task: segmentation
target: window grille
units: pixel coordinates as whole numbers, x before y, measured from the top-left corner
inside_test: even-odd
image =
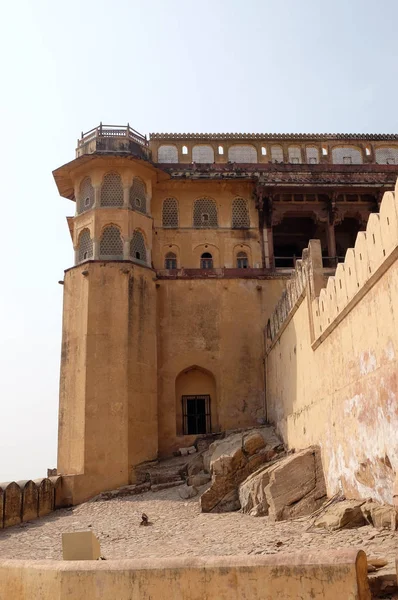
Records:
[[[301,163],[301,149],[298,147],[289,147],[288,150],[288,154],[289,162],[292,163]]]
[[[145,243],[143,234],[139,230],[135,230],[132,238],[130,242],[130,255],[133,260],[142,261],[140,262],[146,263],[147,259]]]
[[[249,213],[247,203],[243,198],[237,198],[233,200],[232,207],[232,228],[249,228],[250,224],[249,217]]]
[[[123,206],[123,187],[121,178],[118,173],[109,173],[105,175],[101,188],[101,206]]]
[[[362,164],[362,155],[359,149],[354,148],[346,147],[337,147],[332,149],[332,162],[335,164]]]
[[[376,162],[379,164],[398,164],[398,147],[394,148],[394,147],[389,148],[385,147],[386,148],[379,148],[375,150]]]
[[[170,252],[166,254],[165,259],[165,269],[177,269],[177,258],[175,253],[171,252]]]
[[[94,189],[92,185],[90,177],[85,177],[82,182],[81,182],[77,209],[79,214],[93,207],[94,203]]]
[[[212,269],[213,267],[213,259],[211,254],[207,252],[201,255],[200,266],[201,269]]]
[[[204,228],[210,228],[218,226],[217,210],[215,201],[211,199],[205,198],[195,200],[194,206],[193,223],[193,227]]]
[[[211,420],[210,397],[209,395],[197,395],[193,396],[182,396],[183,431],[183,435],[193,435],[209,433],[211,432]]]
[[[248,268],[249,264],[248,263],[248,258],[246,253],[244,252],[239,252],[237,255],[237,268],[241,269],[244,268]]]
[[[258,163],[257,155],[257,151],[255,147],[250,145],[237,145],[231,146],[228,150],[228,159],[230,162],[243,163]]]
[[[134,178],[133,183],[130,189],[129,196],[129,200],[131,208],[145,214],[146,212],[146,191],[145,184],[138,178]]]
[[[172,145],[161,145],[158,150],[158,163],[178,163],[178,152],[176,147]]]
[[[214,151],[212,147],[207,145],[198,145],[193,147],[192,152],[192,161],[196,163],[214,163]]]
[[[307,163],[311,164],[315,164],[319,163],[319,153],[317,148],[315,147],[307,147],[306,149],[306,153]]]
[[[79,235],[78,246],[78,262],[83,262],[81,261],[87,260],[93,257],[93,241],[90,236],[90,232],[88,229],[84,229]]]
[[[162,210],[162,223],[163,227],[175,228],[178,227],[178,201],[174,198],[168,198],[164,200]]]
[[[100,258],[111,258],[117,260],[123,259],[123,244],[119,228],[113,225],[109,225],[103,230],[100,242]]]
[[[271,156],[272,162],[276,163],[280,163],[284,162],[283,154],[283,150],[281,146],[277,146],[273,145],[275,146],[271,146]]]

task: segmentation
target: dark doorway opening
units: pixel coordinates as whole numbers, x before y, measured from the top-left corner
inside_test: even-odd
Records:
[[[190,435],[203,434],[211,432],[210,395],[196,395],[194,396],[182,396],[183,429],[184,435]]]
[[[316,222],[313,217],[299,216],[286,216],[281,223],[273,228],[274,252],[275,267],[294,267],[296,259],[301,259],[303,250],[308,247],[309,239],[319,239],[321,242],[322,254],[327,256],[327,245],[325,224]]]

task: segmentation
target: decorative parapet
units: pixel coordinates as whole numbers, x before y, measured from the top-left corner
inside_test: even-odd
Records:
[[[320,240],[311,240],[308,248],[303,251],[302,260],[297,261],[295,269],[268,323],[266,333],[266,346],[269,351],[283,331],[305,296],[309,300],[312,335],[312,345],[314,350],[371,288],[374,284],[398,257],[398,180],[394,191],[384,193],[379,213],[371,213],[365,231],[358,233],[354,248],[348,249],[343,263],[338,264],[334,276],[324,278],[319,267],[322,263]]]
[[[5,528],[41,517],[54,511],[58,504],[57,492],[61,484],[61,476],[55,476],[47,478],[14,482],[0,483],[0,528]]]
[[[150,133],[149,140],[221,140],[247,140],[251,139],[262,140],[282,140],[286,141],[293,140],[303,140],[308,141],[315,140],[320,141],[325,140],[348,141],[346,140],[369,141],[389,141],[398,140],[398,134],[342,134],[322,133],[320,134],[312,133],[226,133]]]

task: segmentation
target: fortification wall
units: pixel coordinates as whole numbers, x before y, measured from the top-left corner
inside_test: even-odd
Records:
[[[0,529],[8,527],[24,522],[32,520],[50,513],[57,507],[61,498],[61,489],[62,483],[60,477],[54,477],[24,481],[0,483]]]
[[[378,500],[391,503],[393,499],[393,483],[398,467],[398,449],[396,438],[398,425],[397,378],[398,322],[398,186],[395,191],[384,194],[379,213],[370,216],[366,232],[359,232],[354,248],[348,250],[344,263],[338,265],[335,275],[324,281],[320,271],[321,253],[319,241],[311,241],[268,324],[266,336],[266,361],[267,403],[270,420],[274,422],[289,447],[299,449],[319,442],[330,495],[342,489],[347,497],[372,497]]]

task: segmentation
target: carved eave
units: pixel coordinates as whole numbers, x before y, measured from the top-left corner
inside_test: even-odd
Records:
[[[169,174],[172,179],[193,180],[213,180],[238,179],[255,181],[264,186],[282,187],[295,186],[324,186],[339,187],[343,186],[376,187],[384,186],[388,189],[393,189],[398,173],[398,165],[360,164],[361,165],[299,164],[295,165],[282,163],[248,164],[240,164],[232,163],[222,164],[214,163],[210,165],[189,164],[157,165],[164,171]]]
[[[156,165],[148,161],[140,159],[134,156],[130,156],[123,153],[95,153],[91,154],[85,154],[54,170],[53,174],[60,196],[75,201],[73,181],[73,175],[78,170],[94,161],[99,165],[103,162],[107,162],[114,161],[115,167],[127,161],[139,164],[140,168],[147,171],[148,176],[158,181],[161,181],[170,178],[167,173]]]

